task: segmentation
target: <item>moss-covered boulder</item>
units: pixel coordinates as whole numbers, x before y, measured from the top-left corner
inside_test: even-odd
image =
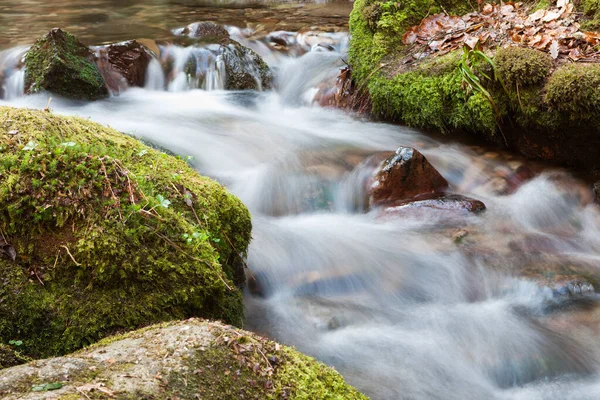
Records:
[[[63,96],[76,99],[93,100],[108,96],[108,90],[100,73],[94,61],[94,56],[92,52],[72,35],[55,27],[46,35],[38,40],[27,53],[25,60],[25,93],[34,93],[45,90]]]
[[[200,399],[212,400],[253,399],[259,400],[273,399],[366,400],[367,398],[348,385],[336,371],[293,349],[267,340],[251,333],[218,323],[190,319],[182,322],[162,324],[120,336],[106,339],[91,347],[66,357],[44,360],[0,371],[0,395],[4,399],[42,399],[50,397],[60,399],[112,398],[117,399]]]
[[[250,238],[251,224],[249,213],[240,201],[217,183],[199,175],[182,160],[152,149],[133,138],[83,119],[60,117],[47,112],[3,107],[0,111],[0,248],[0,278],[0,343],[21,339],[20,350],[26,355],[37,357],[63,354],[92,343],[107,335],[136,328],[154,322],[200,316],[241,324],[243,315],[240,287],[244,281],[242,262]]]

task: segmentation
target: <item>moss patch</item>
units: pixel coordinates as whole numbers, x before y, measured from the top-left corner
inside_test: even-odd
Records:
[[[31,360],[30,359],[22,355],[16,348],[6,345],[0,344],[0,369],[6,368],[25,363]]]
[[[226,400],[234,398],[255,399],[350,400],[367,398],[346,384],[341,376],[334,370],[315,360],[292,349],[260,337],[220,326],[213,326],[211,330],[216,339],[209,348],[198,350],[186,363],[185,373],[178,371],[170,374],[167,394],[179,398],[191,398],[195,395],[208,400]]]
[[[59,29],[55,28],[46,35],[38,40],[27,53],[25,59],[25,88],[27,93],[34,93],[45,90],[63,96],[76,99],[91,100],[102,98],[108,96],[108,90],[100,73],[94,61],[93,55],[87,47],[80,42],[72,35]]]
[[[566,65],[556,71],[550,78],[545,88],[545,100],[548,106],[552,109],[568,115],[570,118],[587,121],[597,121],[600,117],[597,110],[600,110],[600,66],[595,64],[574,64],[572,65]]]
[[[0,226],[2,237],[17,252],[15,262],[7,256],[0,260],[0,275],[4,282],[0,289],[0,341],[23,340],[22,352],[34,357],[62,354],[92,343],[107,335],[170,319],[204,316],[240,325],[244,315],[239,287],[245,279],[240,257],[245,254],[250,237],[251,225],[249,213],[240,201],[215,182],[200,176],[182,160],[154,150],[123,134],[82,119],[59,117],[46,112],[2,107],[0,111]]]
[[[552,59],[549,54],[533,49],[517,47],[502,48],[498,50],[494,58],[495,65],[499,76],[509,88],[516,89],[517,86],[521,88],[543,82],[548,76],[552,67]]]

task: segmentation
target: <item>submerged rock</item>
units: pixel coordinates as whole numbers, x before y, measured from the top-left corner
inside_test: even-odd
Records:
[[[485,210],[486,208],[485,204],[478,200],[455,194],[450,194],[434,198],[396,203],[391,207],[385,209],[385,213],[401,214],[406,212],[414,215],[415,212],[419,210],[435,210],[461,212],[468,212],[477,213]]]
[[[203,21],[190,24],[184,28],[181,32],[182,35],[185,35],[191,38],[207,40],[225,40],[229,39],[229,34],[227,30],[222,26],[213,22],[209,21]]]
[[[159,325],[105,340],[89,348],[69,356],[45,360],[0,371],[0,395],[5,399],[48,399],[48,388],[52,388],[52,397],[65,398],[85,398],[108,397],[117,399],[146,398],[197,399],[232,399],[236,398],[255,399],[277,398],[294,399],[367,399],[347,383],[336,371],[293,349],[267,340],[251,333],[218,323],[191,319],[186,321]]]
[[[58,28],[54,28],[46,35],[38,40],[31,48],[25,57],[25,93],[34,93],[44,90],[63,96],[76,99],[89,100],[99,99],[108,96],[108,91],[104,81],[95,63],[93,53],[72,35]]]
[[[3,162],[0,166],[0,227],[2,231],[2,256],[0,260],[0,344],[15,339],[23,340],[20,350],[27,356],[42,357],[68,353],[114,333],[161,321],[196,316],[218,319],[235,324],[242,324],[243,310],[240,288],[245,279],[241,258],[246,252],[251,230],[250,215],[241,202],[217,183],[199,175],[183,161],[153,149],[128,136],[83,119],[60,117],[40,111],[2,107],[0,111],[1,126],[0,141]]]
[[[370,202],[372,206],[378,206],[395,202],[421,198],[443,193],[448,187],[448,182],[427,160],[417,149],[406,147],[399,147],[395,153],[386,159],[378,172],[370,189]]]

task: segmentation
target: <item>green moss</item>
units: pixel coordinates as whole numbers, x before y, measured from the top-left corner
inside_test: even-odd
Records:
[[[577,9],[583,11],[583,17],[581,25],[581,29],[586,30],[595,31],[600,29],[600,0],[582,0],[577,3],[578,5]]]
[[[462,78],[457,68],[458,57],[456,52],[443,57],[429,61],[420,65],[409,72],[402,73],[392,78],[381,76],[371,79],[369,87],[374,114],[388,120],[392,120],[402,122],[412,126],[424,128],[434,128],[444,132],[459,130],[475,132],[485,131],[494,134],[496,127],[496,116],[492,106],[487,98],[476,92],[467,93],[462,84]]]
[[[25,88],[28,93],[34,93],[45,90],[70,98],[90,100],[106,97],[108,93],[105,83],[93,59],[93,55],[88,48],[81,43],[72,35],[59,29],[53,29],[45,36],[39,39],[26,54],[25,61],[26,72],[25,77]]]
[[[28,362],[30,359],[24,356],[15,348],[4,344],[0,344],[0,369],[7,368]]]
[[[170,319],[203,316],[241,324],[243,311],[239,287],[245,278],[239,254],[245,254],[250,237],[251,225],[249,213],[240,201],[215,182],[200,176],[183,161],[154,150],[123,134],[82,119],[58,117],[45,112],[1,107],[0,112],[2,123],[0,135],[0,226],[2,234],[17,252],[16,261],[0,258],[0,276],[4,277],[0,291],[0,339],[6,341],[16,338],[23,340],[23,352],[34,357],[62,354],[94,342],[107,335]]]
[[[519,89],[527,86],[538,84],[545,80],[548,76],[552,67],[552,58],[546,53],[534,49],[517,47],[510,47],[499,49],[494,58],[497,73],[507,86],[514,91],[518,85]]]
[[[552,74],[545,87],[545,101],[549,108],[568,115],[571,119],[575,119],[583,121],[598,121],[599,116],[598,111],[600,108],[600,66],[595,64],[570,64],[561,67]]]
[[[168,380],[167,393],[168,397],[189,398],[196,396],[208,400],[227,400],[235,398],[253,399],[342,400],[366,400],[367,398],[345,382],[335,370],[291,348],[285,347],[265,339],[241,332],[234,332],[213,327],[212,330],[217,339],[209,348],[196,351],[186,362],[186,368],[171,373]]]

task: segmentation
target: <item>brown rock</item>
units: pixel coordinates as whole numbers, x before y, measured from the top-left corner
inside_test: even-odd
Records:
[[[145,81],[145,75],[147,67],[151,60],[152,56],[149,50],[135,40],[114,44],[107,47],[108,59],[113,68],[120,72],[127,81],[130,86],[143,86]]]
[[[406,147],[400,147],[395,153],[384,161],[370,189],[370,206],[378,206],[415,199],[430,198],[434,195],[443,193],[448,187],[448,183],[417,149]]]

